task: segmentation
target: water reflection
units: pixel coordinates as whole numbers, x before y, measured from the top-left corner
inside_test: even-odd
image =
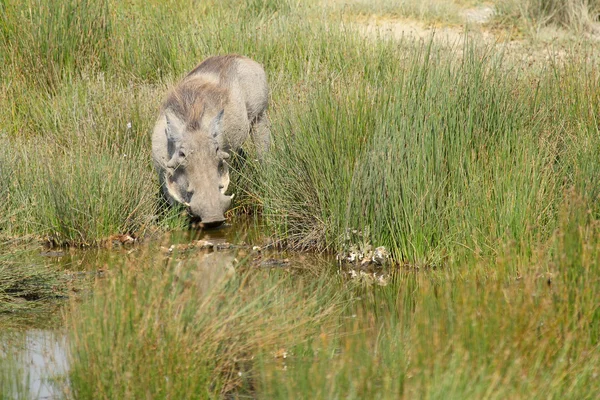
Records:
[[[65,397],[67,386],[66,374],[68,370],[67,347],[66,335],[55,331],[45,330],[29,330],[22,333],[13,333],[0,341],[0,346],[2,357],[0,368],[2,375],[1,380],[4,386],[0,391],[0,397],[5,397],[19,399],[59,399]]]

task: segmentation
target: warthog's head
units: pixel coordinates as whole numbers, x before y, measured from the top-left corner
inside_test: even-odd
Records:
[[[223,109],[216,116],[203,123],[204,118],[192,125],[186,124],[173,114],[166,113],[166,127],[165,131],[168,141],[168,153],[170,158],[165,165],[165,183],[168,193],[177,201],[185,205],[193,218],[200,219],[203,226],[215,226],[220,224],[225,220],[224,213],[230,206],[233,196],[224,195],[229,183],[229,175],[227,161],[229,154],[224,151],[222,129]]]

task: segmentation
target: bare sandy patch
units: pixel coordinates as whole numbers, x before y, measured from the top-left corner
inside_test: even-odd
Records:
[[[463,26],[447,26],[435,24],[427,24],[423,22],[414,20],[390,17],[369,16],[369,17],[349,22],[350,25],[366,36],[375,38],[386,39],[428,39],[433,38],[433,40],[442,44],[455,45],[461,45],[467,37],[474,36],[485,41],[495,41],[495,36],[488,32],[479,29],[475,27]]]
[[[448,24],[432,23],[389,15],[360,15],[350,18],[346,18],[346,25],[356,30],[366,37],[381,40],[416,40],[426,42],[430,40],[443,47],[450,49],[457,55],[461,54],[466,40],[486,46],[493,47],[510,63],[521,69],[536,68],[544,68],[548,66],[563,64],[569,60],[572,53],[581,56],[599,58],[600,51],[585,51],[590,48],[597,49],[600,45],[600,36],[573,36],[568,32],[555,28],[550,27],[541,32],[537,39],[515,39],[513,34],[505,30],[495,29],[488,23],[492,21],[496,11],[491,5],[483,5],[473,8],[466,8],[460,12],[463,24]]]

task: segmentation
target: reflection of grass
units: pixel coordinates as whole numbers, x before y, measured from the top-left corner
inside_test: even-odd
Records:
[[[342,328],[336,335],[324,336],[288,350],[293,355],[282,363],[266,355],[261,358],[260,398],[379,398],[383,399],[414,398],[462,399],[467,398],[594,398],[600,389],[597,377],[600,372],[600,313],[597,302],[600,295],[600,282],[597,278],[600,264],[600,233],[597,222],[582,228],[589,217],[585,212],[569,209],[562,213],[560,231],[532,257],[517,256],[515,247],[506,247],[492,265],[482,260],[465,265],[452,265],[440,271],[398,273],[388,286],[359,289],[361,300],[348,314],[344,314]]]
[[[24,399],[32,398],[32,394],[29,389],[28,384],[28,372],[27,367],[23,365],[20,353],[24,346],[24,338],[20,335],[9,335],[5,333],[0,336],[0,398],[5,399],[19,398]]]
[[[275,352],[313,336],[328,325],[327,321],[339,302],[329,278],[315,281],[309,277],[292,277],[285,273],[262,271],[235,272],[230,264],[234,256],[199,255],[186,261],[163,262],[153,254],[126,263],[97,286],[93,300],[69,313],[69,326],[72,331],[72,359],[70,379],[76,398],[137,398],[141,397],[208,398],[211,394],[229,392],[234,389],[249,390],[256,374],[252,360],[258,352]]]
[[[0,335],[0,398],[7,399],[66,398],[67,383],[63,379],[66,366],[66,359],[64,335],[50,330],[34,330],[24,331],[3,331]]]

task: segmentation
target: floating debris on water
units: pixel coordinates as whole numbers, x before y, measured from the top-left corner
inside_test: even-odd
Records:
[[[287,267],[290,263],[289,259],[284,259],[268,258],[270,259],[262,260],[260,263],[260,267],[267,268]]]
[[[199,240],[191,245],[194,246],[192,247],[199,249],[205,250],[210,249],[214,249],[215,246],[214,243],[206,240]]]
[[[227,250],[232,248],[233,246],[230,242],[220,241],[215,242],[206,240],[198,240],[190,243],[174,244],[168,247],[161,246],[161,251],[169,256],[175,252],[180,253],[199,250],[208,251],[214,251]]]
[[[226,250],[231,248],[232,246],[231,244],[227,242],[222,242],[224,243],[217,243],[214,245],[214,249],[217,250]]]
[[[368,242],[368,231],[364,233],[354,229],[348,229],[344,238],[343,249],[336,257],[337,261],[342,265],[355,269],[364,271],[371,270],[378,270],[389,264],[390,260],[390,252],[383,246],[379,246],[375,248]]]
[[[336,259],[342,268],[343,273],[347,274],[350,279],[359,281],[369,285],[374,284],[384,286],[388,284],[389,272],[389,267],[392,261],[390,253],[385,246],[381,246],[375,247],[369,243],[369,236],[368,231],[363,232],[355,229],[347,229],[344,239],[343,246],[343,250],[337,254]]]
[[[111,236],[104,241],[104,246],[108,248],[131,247],[138,239],[128,234],[117,234]]]

